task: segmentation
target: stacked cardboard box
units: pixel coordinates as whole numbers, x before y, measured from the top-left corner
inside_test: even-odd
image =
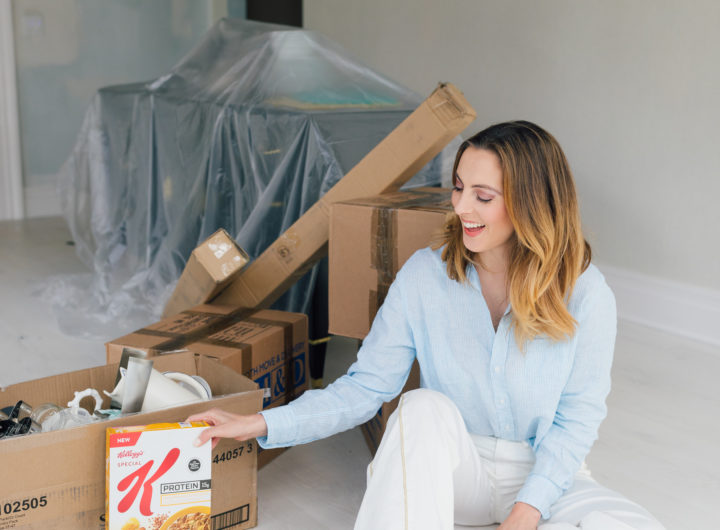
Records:
[[[221,291],[230,281],[249,261],[249,257],[245,251],[239,247],[224,229],[219,229],[193,251],[171,296],[164,308],[163,317],[174,315],[192,307],[205,303]]]
[[[331,216],[329,256],[329,329],[332,334],[362,339],[367,335],[374,317],[399,269],[416,250],[426,247],[439,237],[445,224],[446,216],[452,212],[451,190],[440,188],[419,188],[413,190],[384,194],[373,197],[347,201],[333,205]]]
[[[209,384],[215,397],[210,401],[191,404],[94,423],[79,427],[0,440],[0,464],[3,479],[0,483],[0,528],[29,529],[70,528],[94,529],[103,528],[105,505],[105,448],[106,428],[143,424],[184,421],[188,416],[211,407],[217,407],[239,414],[251,414],[261,409],[262,392],[253,381],[220,365],[217,361],[190,352],[157,358],[155,365],[160,371],[178,371],[202,376]],[[224,438],[213,451],[212,488],[212,510],[213,528],[251,528],[257,525],[256,441],[240,442]],[[74,398],[74,392],[88,388],[111,391],[114,387],[118,364],[112,364],[8,386],[2,390],[3,402],[12,403],[22,400],[36,407],[47,402],[62,406]],[[109,407],[109,398],[105,398],[104,407]]]
[[[230,368],[254,381],[267,392],[262,406],[266,408],[284,404],[299,396],[308,386],[307,363],[307,317],[303,314],[269,310],[256,311],[218,305],[201,305],[114,340],[106,344],[107,362],[119,362],[123,348],[128,347],[145,352],[149,358],[185,348],[214,358]],[[258,458],[260,468],[283,451],[275,449],[261,452]]]
[[[362,339],[367,335],[374,317],[399,269],[416,250],[426,247],[440,237],[448,214],[452,213],[451,190],[438,188],[420,188],[404,192],[388,193],[369,198],[334,204],[331,212],[329,258],[329,327],[332,334]],[[397,398],[382,407],[374,418],[361,427],[371,452],[375,452],[383,435],[386,423],[398,402]],[[419,387],[419,370],[416,363],[402,392]]]

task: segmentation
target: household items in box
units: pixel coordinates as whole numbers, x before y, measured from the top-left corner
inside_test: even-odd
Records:
[[[200,376],[173,372],[161,373],[153,368],[153,360],[135,356],[128,356],[126,366],[123,366],[122,357],[119,368],[119,380],[111,392],[104,391],[106,395],[111,398],[111,407],[120,408],[123,413],[146,412],[188,403],[207,400],[213,396],[208,384]]]
[[[142,426],[108,428],[106,432],[106,529],[111,530],[180,530],[210,530],[212,487],[212,465],[211,444],[205,444],[197,448],[193,442],[207,425],[203,422],[181,423],[153,424]]]
[[[14,406],[0,409],[0,438],[22,435],[31,432],[39,432],[42,428],[32,415],[32,407],[20,399]]]
[[[198,375],[191,375],[176,371],[161,373],[151,367],[154,361],[140,358],[130,358],[126,365],[118,367],[119,381],[111,392],[103,390],[104,394],[111,398],[110,408],[102,410],[102,398],[96,389],[90,388],[74,392],[74,398],[68,402],[66,407],[59,406],[54,403],[44,403],[35,408],[23,400],[18,401],[14,406],[0,409],[0,438],[58,430],[138,412],[146,412],[210,399],[213,393],[206,381]],[[94,406],[88,410],[80,405],[86,397],[93,398]]]
[[[53,403],[44,403],[35,408],[23,400],[18,401],[13,407],[7,407],[0,410],[0,438],[43,432],[48,432],[74,426],[82,425],[99,420],[101,416],[95,416],[93,413],[98,412],[102,401],[97,391],[93,389],[75,392],[75,397],[67,403],[67,408],[61,407]],[[95,396],[95,407],[92,414],[80,406],[81,399],[88,396]]]
[[[154,367],[160,372],[177,372],[201,376],[212,389],[212,400],[95,422],[73,428],[2,439],[0,443],[0,465],[5,480],[0,481],[0,499],[12,506],[19,506],[18,510],[2,516],[2,524],[13,529],[48,528],[98,529],[105,517],[105,458],[106,428],[182,421],[190,415],[215,407],[237,414],[253,414],[261,409],[262,393],[254,382],[207,357],[190,352],[154,357]],[[254,440],[242,442],[224,438],[212,452],[212,516],[214,527],[239,529],[250,528],[257,524],[257,495],[256,491],[257,447]],[[68,403],[77,388],[113,389],[119,365],[111,364],[8,386],[0,394],[5,401],[13,403],[21,399],[29,403]],[[108,408],[110,399],[101,393],[104,409]]]

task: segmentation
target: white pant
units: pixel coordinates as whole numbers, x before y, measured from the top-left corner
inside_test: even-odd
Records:
[[[454,525],[481,526],[502,522],[510,512],[517,494],[534,464],[534,453],[528,444],[469,434],[457,408],[449,398],[435,391],[420,389],[403,394],[397,410],[390,417],[382,440],[375,457],[368,468],[368,485],[355,525],[355,530],[421,530],[453,530]],[[663,530],[662,526],[646,510],[617,493],[601,486],[591,478],[585,466],[576,476],[573,486],[553,505],[551,519],[540,521],[539,530]]]

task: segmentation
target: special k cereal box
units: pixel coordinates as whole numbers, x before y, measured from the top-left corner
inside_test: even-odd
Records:
[[[108,428],[106,436],[106,530],[209,530],[211,526],[211,444],[207,443],[200,447],[194,447],[193,442],[207,425],[202,422],[187,423],[166,423],[132,427]]]

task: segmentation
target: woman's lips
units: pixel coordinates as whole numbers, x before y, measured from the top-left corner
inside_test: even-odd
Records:
[[[464,233],[471,237],[476,236],[482,232],[485,228],[484,226],[480,227],[470,228],[463,226]]]

